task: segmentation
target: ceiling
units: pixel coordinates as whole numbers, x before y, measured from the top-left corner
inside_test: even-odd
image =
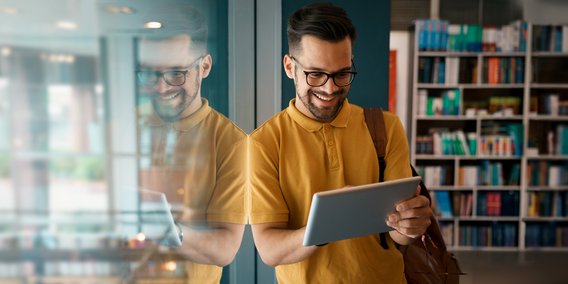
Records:
[[[49,51],[70,52],[77,54],[98,54],[98,41],[100,37],[119,36],[134,36],[148,33],[153,31],[144,28],[144,23],[153,20],[158,16],[164,19],[180,5],[192,5],[207,8],[207,0],[66,0],[50,0],[46,1],[28,0],[1,0],[0,5],[0,47],[17,47],[38,48]],[[111,13],[112,7],[130,7],[134,12],[130,14]],[[64,29],[57,27],[56,23],[62,21],[70,22],[76,25],[74,29]]]

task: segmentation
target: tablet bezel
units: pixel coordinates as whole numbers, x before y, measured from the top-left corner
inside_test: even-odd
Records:
[[[311,206],[303,242],[304,246],[317,245],[372,234],[386,232],[394,229],[386,225],[386,217],[395,210],[393,206],[399,202],[410,198],[416,194],[416,190],[421,180],[419,176],[383,182],[319,192],[313,195]]]

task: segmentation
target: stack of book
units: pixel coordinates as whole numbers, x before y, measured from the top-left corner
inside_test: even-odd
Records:
[[[503,52],[518,51],[525,51],[526,47],[528,23],[521,21],[516,21],[498,28],[493,26],[467,25],[450,24],[448,21],[433,19],[420,19],[416,21],[418,37],[418,48],[422,51],[436,51],[479,52],[483,51],[492,52],[499,51]]]
[[[418,115],[423,116],[457,115],[459,115],[460,107],[460,97],[461,97],[459,89],[443,90],[439,96],[429,96],[428,90],[424,89],[420,89],[418,93]]]
[[[539,191],[532,191],[527,195],[529,196],[528,207],[528,211],[527,215],[530,217],[568,217],[568,205],[567,192]]]
[[[536,51],[563,52],[568,52],[568,25],[535,25],[533,28],[533,49]]]
[[[490,84],[522,84],[524,81],[524,68],[525,64],[524,62],[524,58],[520,57],[487,57],[484,66],[484,73],[487,76],[484,78],[484,82]]]
[[[460,245],[465,246],[471,246],[478,247],[476,246],[493,247],[512,247],[517,246],[517,228],[516,224],[494,222],[486,225],[463,225],[460,229]]]
[[[529,186],[547,186],[551,187],[562,186],[568,185],[568,165],[554,164],[549,161],[530,161],[527,165],[527,177]]]
[[[568,247],[568,226],[559,224],[555,222],[548,222],[546,223],[531,223],[527,224],[526,229],[526,233],[525,238],[527,247]]]
[[[491,191],[489,192],[480,192],[478,196],[477,202],[477,216],[519,216],[519,193],[515,191]]]

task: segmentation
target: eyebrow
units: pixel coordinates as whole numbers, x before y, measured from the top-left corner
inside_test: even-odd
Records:
[[[186,70],[187,68],[188,67],[176,66],[175,66],[167,68],[162,68],[158,69],[148,66],[140,65],[138,69],[158,70],[163,71],[171,71]]]
[[[352,71],[353,67],[354,66],[347,66],[349,67],[344,67],[336,71],[331,72],[327,72],[327,71],[321,68],[313,67],[306,67],[307,70],[305,71],[311,72],[309,71],[317,72],[321,72],[331,74],[335,73],[348,71]]]

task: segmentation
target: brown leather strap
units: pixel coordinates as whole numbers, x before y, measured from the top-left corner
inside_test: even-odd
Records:
[[[379,108],[364,108],[365,120],[373,141],[378,157],[384,157],[386,153],[386,148],[387,138],[384,120],[383,111]]]
[[[383,110],[376,108],[364,108],[364,112],[365,120],[375,148],[378,157],[379,167],[379,177],[378,181],[383,183],[384,179],[384,174],[386,167],[386,163],[385,159],[387,138],[386,135],[386,130],[384,121]],[[384,249],[388,249],[387,237],[386,233],[379,233],[379,240],[380,244]]]

